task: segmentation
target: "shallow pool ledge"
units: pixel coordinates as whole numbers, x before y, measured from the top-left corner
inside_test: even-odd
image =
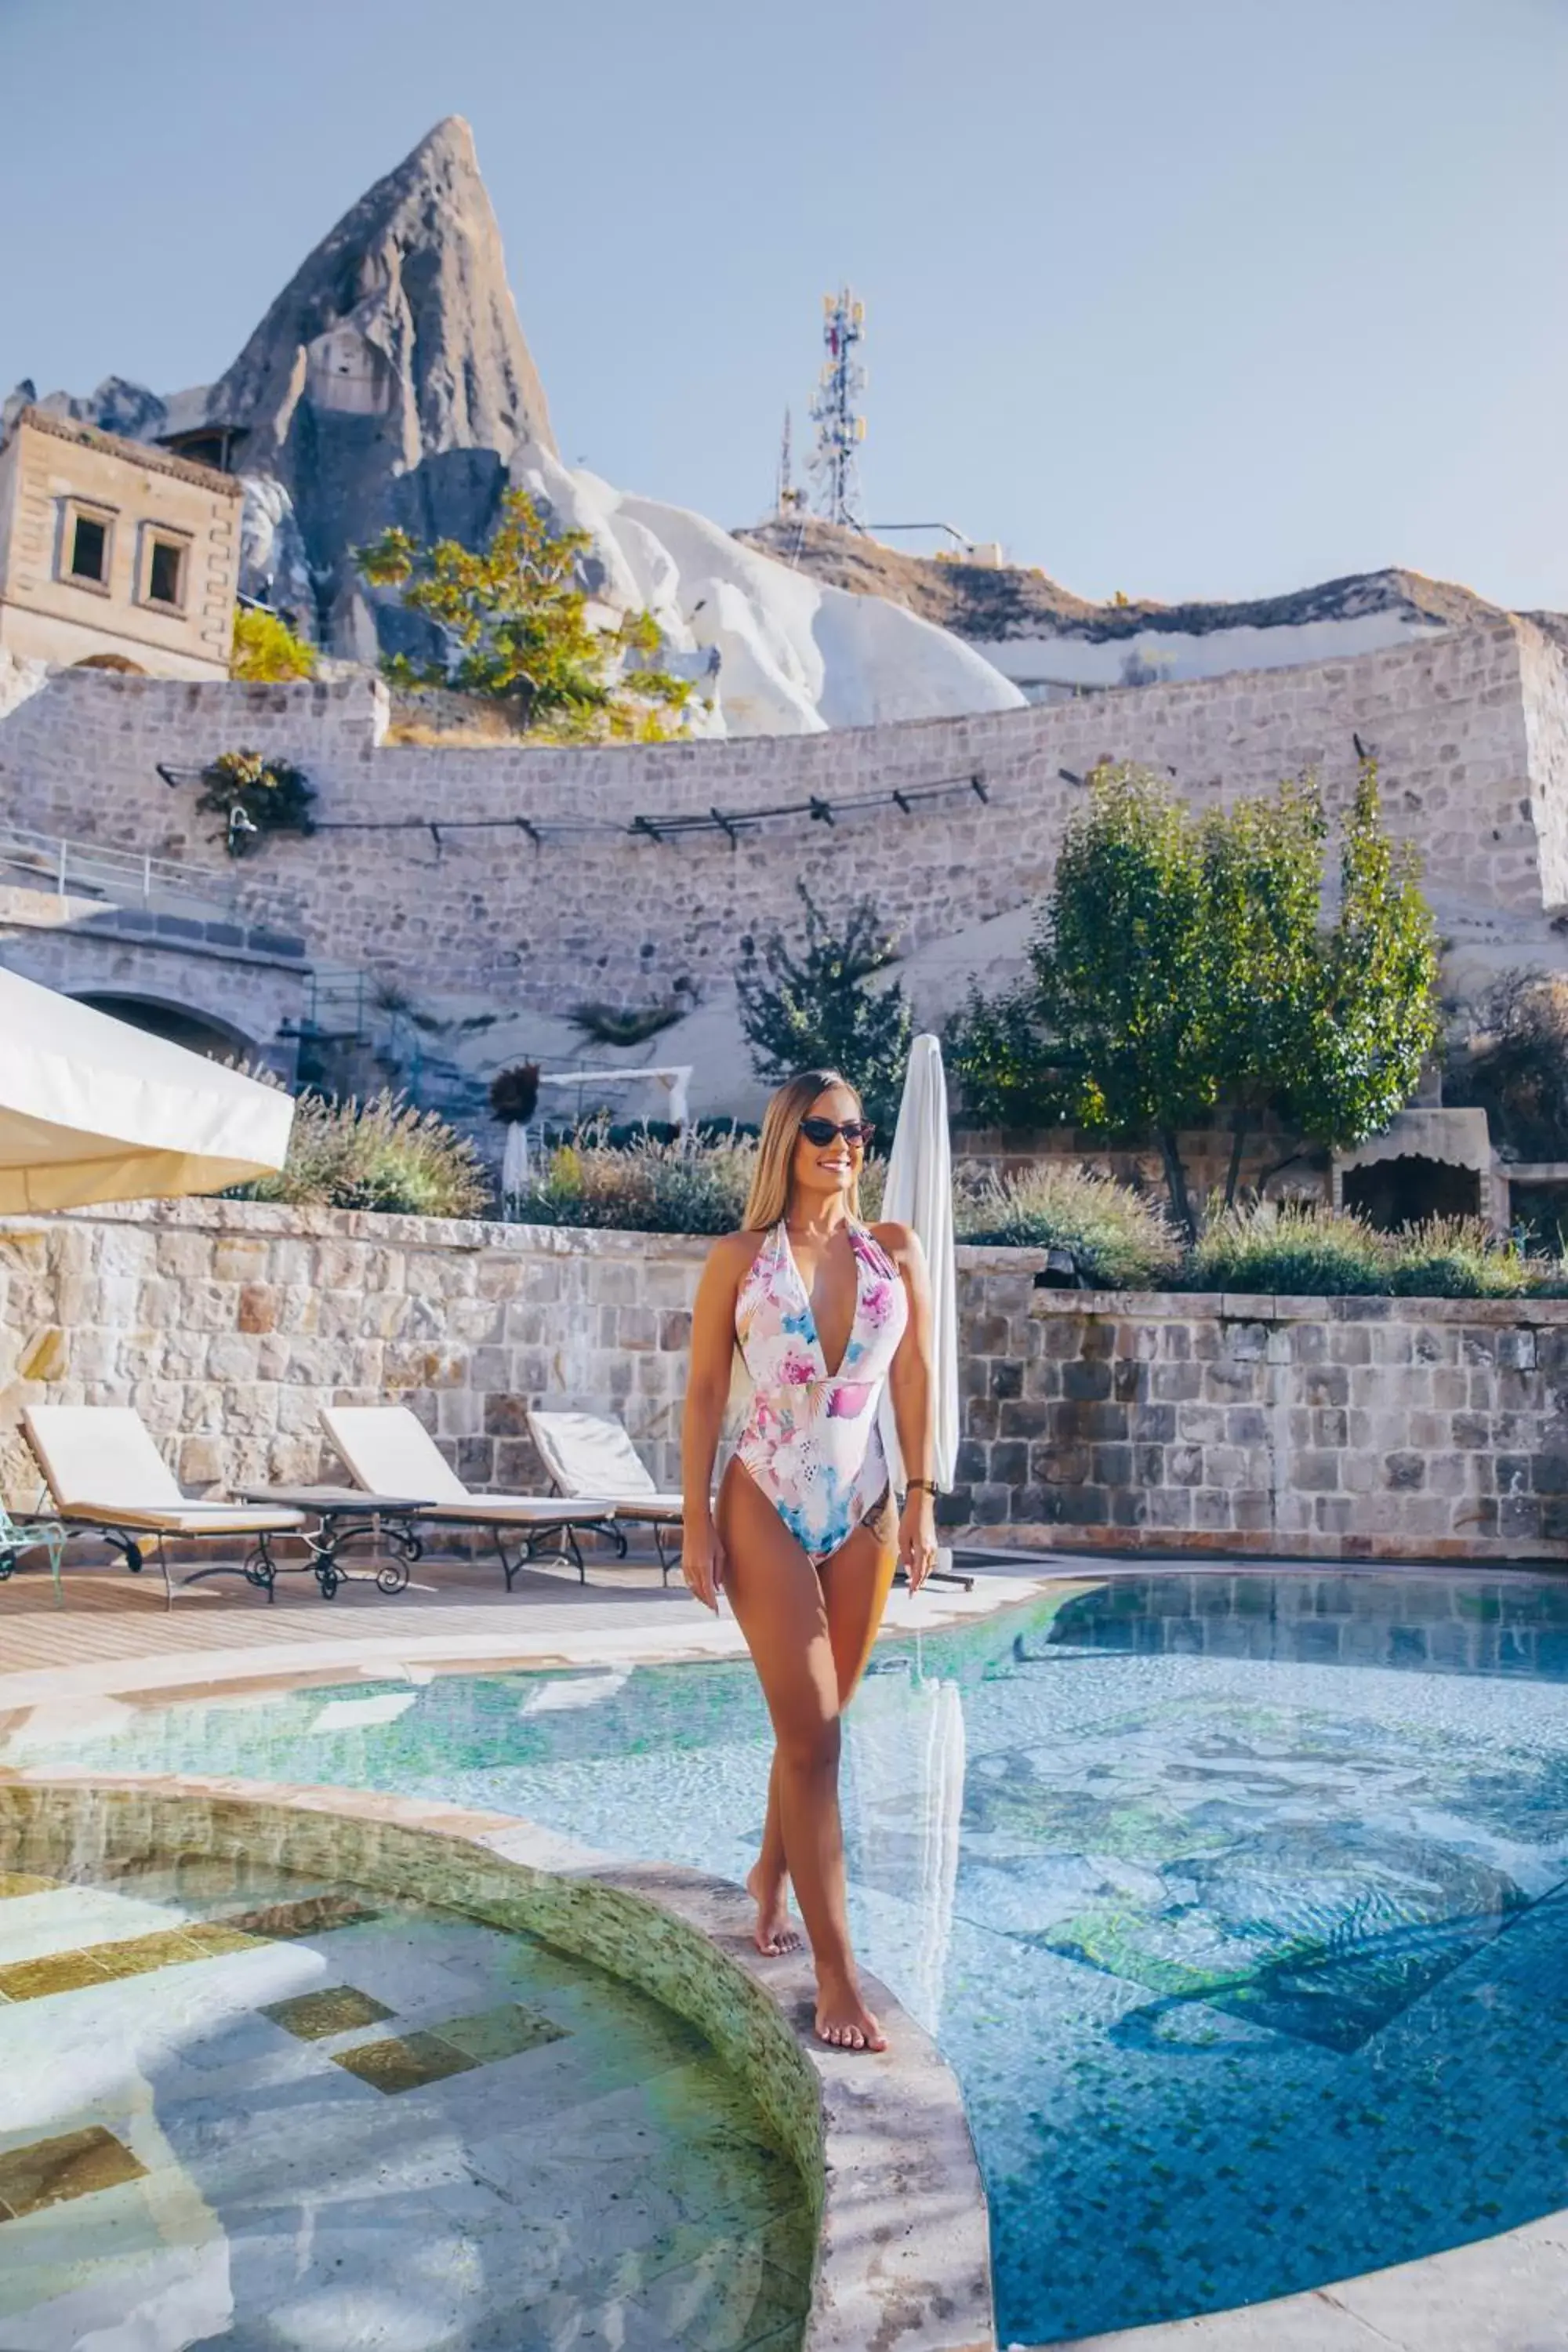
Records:
[[[392,1796],[217,1779],[25,1774],[0,1778],[0,1842],[50,1853],[65,1870],[172,1853],[240,1853],[283,1868],[428,1902],[505,1929],[524,1930],[635,1985],[700,2028],[746,2088],[801,2172],[820,2216],[817,2258],[804,2346],[820,2352],[994,2352],[986,2203],[956,2081],[928,2036],[884,1986],[868,1979],[867,1990],[889,2034],[889,2051],[878,2057],[828,2051],[814,2040],[812,1973],[805,1954],[763,1961],[750,1940],[751,1906],[739,1887],[674,1865],[610,1862],[526,1821]]]

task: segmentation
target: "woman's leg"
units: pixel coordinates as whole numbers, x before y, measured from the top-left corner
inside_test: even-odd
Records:
[[[745,1883],[758,1907],[753,1937],[758,1949],[764,1957],[776,1957],[799,1948],[801,1940],[791,1917],[788,1903],[788,1871],[784,1850],[779,1797],[779,1765],[776,1746],[771,1765],[763,1833],[758,1858]]]
[[[837,1780],[840,1734],[837,1673],[823,1590],[815,1568],[765,1497],[740,1465],[731,1464],[721,1488],[718,1519],[726,1557],[726,1587],[762,1683],[774,1733],[781,1829],[788,1869],[811,1941],[818,1984],[816,2031],[825,2041],[850,2048],[882,2048],[886,2038],[860,2000],[848,1939]]]
[[[830,1640],[837,1673],[840,1706],[847,1706],[864,1673],[879,1630],[897,1565],[897,1521],[890,1497],[886,1496],[837,1550],[823,1562],[819,1572],[827,1611]]]
[[[825,1601],[840,1710],[847,1706],[862,1676],[882,1618],[897,1563],[896,1528],[890,1499],[887,1498],[817,1570]],[[799,1942],[788,1913],[788,1880],[778,1799],[778,1766],[776,1750],[771,1773],[762,1850],[746,1884],[758,1905],[757,1946],[766,1957],[796,1949]]]

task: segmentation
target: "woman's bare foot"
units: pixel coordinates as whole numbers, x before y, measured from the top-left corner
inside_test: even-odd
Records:
[[[788,1907],[787,1878],[764,1882],[760,1861],[748,1874],[745,1886],[757,1905],[757,1918],[753,1935],[757,1949],[763,1957],[777,1957],[801,1949],[803,1938],[792,1921]]]
[[[888,2047],[887,2038],[874,2014],[864,2004],[852,1979],[836,1983],[819,1983],[815,2022],[818,2039],[833,2047],[881,2053]]]

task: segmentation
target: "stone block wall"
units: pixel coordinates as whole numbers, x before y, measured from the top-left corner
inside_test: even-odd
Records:
[[[213,1200],[0,1221],[0,1441],[5,1444],[5,1491],[31,1502],[37,1477],[16,1434],[25,1402],[132,1403],[163,1444],[178,1475],[192,1488],[316,1478],[324,1460],[319,1408],[326,1402],[407,1402],[437,1435],[466,1481],[516,1491],[545,1488],[523,1415],[528,1403],[579,1404],[620,1412],[661,1485],[679,1485],[679,1413],[692,1292],[705,1245],[694,1241],[282,1208]]]
[[[315,782],[323,830],[309,841],[279,837],[230,875],[263,904],[283,893],[315,953],[378,969],[413,988],[490,990],[537,1010],[566,1010],[589,994],[637,1004],[726,985],[741,942],[788,918],[801,880],[831,909],[868,893],[910,947],[1019,909],[1047,886],[1064,826],[1083,803],[1083,777],[1103,759],[1148,762],[1199,808],[1313,768],[1337,803],[1354,783],[1357,736],[1379,755],[1391,824],[1420,846],[1433,892],[1521,917],[1540,914],[1543,844],[1568,787],[1546,736],[1537,734],[1542,778],[1532,780],[1522,661],[1548,678],[1551,649],[1529,624],[1503,621],[1341,661],[1110,692],[1055,707],[813,735],[595,750],[388,744],[385,693],[362,680],[255,688],[64,673],[0,721],[0,784],[15,824],[216,866],[225,863],[187,789],[168,790],[156,763],[191,772],[241,744],[297,761]],[[876,793],[878,805],[820,823],[797,813],[726,835],[718,830],[662,841],[629,830],[637,817],[767,810],[816,796],[829,803]],[[900,812],[890,793],[939,784],[952,789]]]
[[[963,1439],[947,1521],[1027,1545],[1324,1558],[1568,1559],[1568,1304],[1069,1294],[1034,1289],[1037,1253],[959,1251]],[[658,1484],[675,1486],[691,1300],[704,1243],[195,1201],[0,1223],[0,1430],[6,1495],[31,1504],[38,1483],[17,1431],[28,1401],[134,1404],[192,1489],[337,1475],[323,1451],[319,1415],[323,1402],[406,1402],[471,1485],[527,1491],[544,1485],[523,1418],[529,1403],[571,1404],[620,1413]]]
[[[1529,767],[1532,789],[1532,822],[1539,839],[1542,903],[1549,911],[1568,906],[1568,649],[1536,629],[1521,633],[1520,647]]]
[[[1009,1528],[1019,1540],[1131,1549],[1290,1554],[1321,1558],[1568,1557],[1568,1303],[1041,1292],[1033,1287],[1027,1253],[965,1251],[961,1314],[962,1441],[954,1507],[974,1524]]]

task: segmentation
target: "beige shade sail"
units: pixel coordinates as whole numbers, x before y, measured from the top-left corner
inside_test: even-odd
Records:
[[[0,1213],[55,1210],[112,1201],[217,1192],[282,1167],[295,1108],[291,1096],[0,969]]]

